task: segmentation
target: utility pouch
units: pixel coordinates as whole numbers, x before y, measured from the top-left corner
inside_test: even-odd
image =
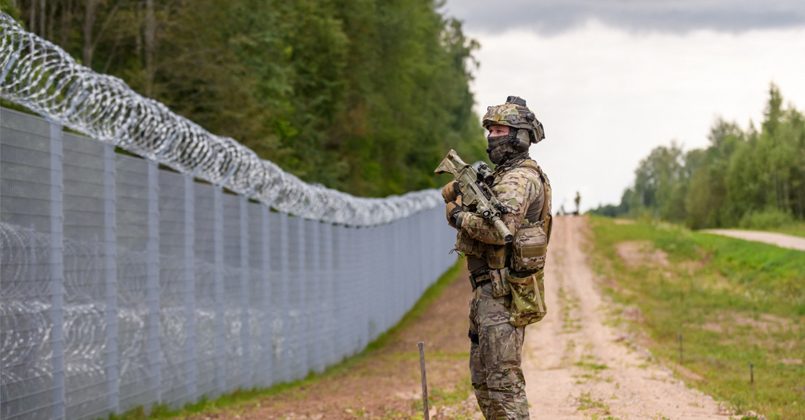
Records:
[[[487,265],[492,269],[500,269],[504,268],[506,261],[506,246],[491,246],[486,252]]]
[[[485,258],[485,253],[486,245],[470,237],[465,231],[459,230],[455,244],[454,249],[462,254],[473,256],[480,258]]]
[[[489,273],[491,280],[492,288],[491,293],[494,298],[499,298],[507,295],[511,293],[508,281],[506,278],[505,273],[506,270],[502,270],[492,269]]]
[[[543,229],[543,223],[541,221],[533,224],[522,226],[516,231],[512,248],[512,268],[516,271],[529,271],[540,270],[544,267],[547,250],[548,241],[548,237]]]
[[[526,277],[517,277],[508,272],[506,278],[509,284],[510,291],[512,296],[511,315],[509,321],[514,327],[520,327],[535,323],[543,319],[547,312],[544,297],[544,271],[540,269],[537,272]]]

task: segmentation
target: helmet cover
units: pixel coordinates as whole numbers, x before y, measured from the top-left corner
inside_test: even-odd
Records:
[[[504,104],[487,107],[487,111],[483,117],[482,123],[485,129],[493,125],[499,125],[506,126],[527,131],[530,139],[530,143],[537,143],[545,138],[543,126],[536,118],[533,112],[529,110],[524,99],[516,96],[509,96]]]

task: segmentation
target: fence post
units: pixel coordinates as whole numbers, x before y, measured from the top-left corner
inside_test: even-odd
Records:
[[[115,413],[119,412],[119,383],[118,342],[119,330],[118,317],[117,240],[117,225],[116,212],[117,208],[116,191],[116,167],[114,146],[110,144],[103,144],[103,184],[104,216],[103,233],[104,231],[103,252],[104,276],[106,308],[105,314],[106,322],[106,332],[105,345],[106,351],[105,370],[107,385],[107,401],[111,412]]]
[[[416,301],[416,297],[418,290],[419,284],[417,260],[415,256],[418,251],[419,246],[416,242],[417,235],[415,215],[412,216],[405,219],[407,236],[406,234],[405,238],[407,245],[407,251],[406,256],[408,267],[408,282],[410,285],[408,288],[407,300],[404,305],[407,307],[411,307]]]
[[[398,257],[400,264],[398,265],[402,282],[400,285],[400,292],[397,299],[398,303],[398,313],[401,318],[404,313],[404,308],[406,307],[408,291],[410,287],[411,279],[409,275],[409,271],[410,263],[407,259],[409,247],[407,239],[406,219],[397,220],[397,237]]]
[[[438,265],[435,252],[440,243],[438,237],[434,237],[439,231],[436,218],[435,217],[436,213],[435,209],[425,211],[428,216],[428,226],[426,230],[432,236],[428,242],[429,247],[428,250],[428,254],[429,270],[431,274],[431,282],[437,279],[438,274]]]
[[[399,260],[400,256],[398,243],[397,228],[397,221],[391,221],[388,226],[388,236],[396,239],[388,242],[389,247],[390,259],[388,263],[390,268],[391,283],[390,288],[392,292],[387,295],[387,306],[392,311],[389,326],[393,325],[397,320],[397,315],[398,311],[397,304],[397,298],[399,294],[400,283],[401,279],[399,273]]]
[[[355,304],[356,310],[359,314],[361,320],[360,343],[356,349],[356,353],[361,351],[367,345],[369,341],[370,324],[371,316],[370,312],[372,308],[370,291],[369,276],[369,264],[367,260],[372,256],[367,252],[368,247],[367,241],[361,241],[362,236],[367,239],[370,236],[366,234],[368,228],[355,226],[352,230],[353,238],[352,244],[359,244],[355,261],[359,267],[359,271],[357,276],[359,283],[359,298]]]
[[[147,160],[147,190],[148,197],[146,263],[146,299],[148,308],[147,325],[147,343],[148,361],[151,371],[151,384],[155,397],[155,403],[161,403],[161,350],[159,328],[160,330],[160,292],[159,269],[159,210],[158,201],[159,197],[158,166],[155,161]]]
[[[338,302],[344,302],[341,298],[344,286],[343,265],[343,251],[341,245],[341,237],[343,233],[343,225],[335,225],[329,224],[331,250],[330,257],[331,258],[330,267],[333,273],[331,277],[332,283],[330,289],[333,314],[331,326],[334,352],[338,357],[331,359],[334,361],[346,354],[343,343],[344,334],[343,330],[344,310],[343,305],[338,305]]]
[[[429,281],[427,270],[427,256],[425,251],[427,247],[427,244],[425,238],[426,234],[425,215],[426,211],[420,211],[416,213],[416,217],[419,235],[418,236],[418,247],[419,251],[418,256],[418,264],[420,268],[421,287],[418,294],[421,294],[428,287]]]
[[[388,267],[387,260],[388,250],[383,245],[381,238],[386,225],[377,225],[372,227],[373,233],[372,241],[373,245],[373,251],[375,255],[372,271],[373,280],[369,280],[374,284],[374,298],[376,302],[375,306],[376,310],[377,327],[376,334],[371,338],[373,339],[386,329],[387,316],[389,309],[386,303],[386,297],[387,293],[382,292],[390,290],[390,272],[382,267]]]
[[[247,389],[252,388],[254,383],[253,379],[255,375],[255,365],[251,359],[251,352],[250,305],[250,297],[249,232],[248,199],[243,195],[239,196],[240,256],[241,310],[241,343],[242,347],[241,372],[241,385]]]
[[[372,319],[370,322],[372,326],[371,334],[368,341],[372,341],[382,331],[384,324],[384,315],[385,309],[382,305],[383,301],[381,293],[388,279],[386,278],[385,273],[381,274],[380,267],[381,259],[384,254],[378,242],[379,236],[380,226],[375,225],[368,228],[368,244],[371,248],[368,253],[371,258],[369,265],[369,273],[367,277],[369,288],[372,294],[370,298],[372,302]]]
[[[356,240],[362,242],[362,252],[360,256],[361,262],[364,294],[365,298],[364,302],[370,303],[364,307],[368,308],[365,311],[365,333],[360,350],[361,350],[370,342],[372,333],[374,329],[374,307],[373,285],[370,279],[373,273],[371,273],[373,253],[371,249],[371,237],[373,228],[364,226],[356,230]]]
[[[324,246],[323,254],[324,256],[322,267],[323,293],[323,302],[326,309],[325,315],[323,319],[325,332],[324,337],[325,352],[324,363],[325,366],[329,365],[337,360],[337,353],[338,349],[335,343],[336,334],[335,331],[336,319],[335,321],[336,312],[334,296],[334,286],[336,277],[333,254],[333,224],[325,222],[320,224],[323,230],[322,235],[322,242]]]
[[[344,257],[344,275],[346,282],[341,286],[345,288],[343,296],[346,303],[344,322],[348,349],[349,354],[354,354],[358,348],[359,332],[360,324],[358,311],[356,305],[360,298],[358,294],[360,291],[360,285],[358,281],[360,273],[357,269],[356,258],[358,244],[355,244],[353,234],[356,229],[350,226],[345,226],[342,241]]]
[[[280,288],[279,300],[280,326],[279,336],[277,342],[276,357],[275,366],[280,366],[282,381],[288,381],[291,379],[291,373],[290,364],[286,357],[288,353],[286,348],[288,339],[289,330],[289,291],[288,284],[289,280],[288,257],[289,236],[288,233],[288,214],[280,212],[280,237],[279,241],[280,257],[280,277],[276,283]]]
[[[261,290],[262,294],[262,304],[260,308],[261,314],[261,329],[262,353],[261,363],[264,367],[263,379],[261,385],[268,386],[275,382],[277,376],[274,370],[272,339],[274,316],[277,312],[273,307],[272,302],[272,288],[270,270],[270,248],[269,209],[265,206],[260,206],[261,228],[260,245],[261,243],[261,267],[259,280],[262,284]]]
[[[216,309],[215,322],[214,348],[215,350],[215,376],[216,392],[220,395],[226,391],[226,384],[225,359],[226,355],[225,346],[225,337],[226,333],[225,322],[224,279],[223,230],[223,194],[221,186],[215,186],[213,189],[213,211],[214,215],[213,226],[214,258],[213,278],[214,286],[214,300]]]
[[[339,274],[337,293],[338,301],[341,302],[340,309],[340,317],[337,330],[341,353],[345,356],[351,353],[352,349],[352,336],[355,322],[349,322],[349,320],[354,320],[352,309],[352,302],[349,300],[350,294],[346,291],[354,289],[354,277],[353,266],[350,261],[352,253],[347,245],[350,241],[349,233],[351,229],[345,225],[340,225],[336,243],[340,269],[338,270]]]
[[[387,327],[389,308],[386,301],[387,293],[383,293],[390,290],[391,275],[385,267],[389,267],[388,254],[388,248],[384,246],[382,238],[386,225],[377,225],[372,228],[374,231],[374,248],[375,256],[372,277],[378,277],[372,280],[375,284],[377,315],[377,331],[373,339],[381,334]]]
[[[418,237],[416,230],[415,217],[413,215],[405,219],[406,223],[406,234],[405,238],[407,246],[406,259],[408,267],[408,289],[406,295],[405,307],[410,307],[414,304],[419,287],[419,283],[417,261],[415,257],[418,247],[414,240]]]
[[[288,284],[291,292],[298,300],[292,302],[291,312],[295,318],[292,330],[289,335],[293,336],[294,365],[300,370],[291,373],[294,379],[302,378],[307,375],[307,341],[308,333],[307,316],[309,309],[304,306],[307,304],[305,297],[307,277],[304,254],[305,250],[305,219],[295,215],[292,226],[296,226],[296,247],[294,247],[292,252],[296,254],[291,258],[296,258],[296,272],[291,274],[290,282]]]
[[[406,285],[409,280],[406,275],[405,268],[408,264],[404,260],[405,256],[404,252],[406,244],[402,241],[404,232],[402,222],[401,220],[394,221],[395,249],[395,269],[398,282],[398,293],[395,294],[394,298],[396,311],[395,314],[395,322],[400,320],[404,313],[404,298],[406,291]]]
[[[187,372],[186,385],[187,401],[195,401],[197,394],[197,372],[198,366],[196,352],[196,342],[197,338],[196,323],[195,291],[195,184],[192,175],[184,174],[184,207],[183,278],[184,309],[186,320],[186,335],[185,348]]]
[[[64,298],[64,259],[63,226],[64,222],[63,207],[63,143],[62,126],[56,122],[50,121],[50,215],[50,251],[51,301],[51,319],[52,325],[51,334],[53,381],[53,419],[64,419],[66,414],[65,401],[64,345],[63,340],[64,316],[63,310]]]
[[[308,359],[309,368],[317,373],[322,371],[321,359],[322,349],[322,344],[317,341],[322,339],[322,311],[323,303],[321,291],[321,280],[322,276],[321,263],[321,256],[320,227],[322,223],[316,220],[306,220],[311,230],[311,241],[307,248],[311,256],[310,263],[311,270],[309,271],[308,280],[306,283],[308,290],[307,294],[310,301],[306,306],[310,315],[308,319],[309,330],[307,344],[309,348]]]

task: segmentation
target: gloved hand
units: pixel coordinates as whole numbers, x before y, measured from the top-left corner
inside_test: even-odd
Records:
[[[459,194],[454,201],[451,201],[446,204],[446,216],[448,224],[452,227],[457,228],[456,223],[456,218],[457,214],[463,211],[462,197]]]
[[[442,188],[441,193],[445,203],[449,203],[455,201],[457,197],[459,197],[461,193],[456,181],[452,181],[447,184]]]

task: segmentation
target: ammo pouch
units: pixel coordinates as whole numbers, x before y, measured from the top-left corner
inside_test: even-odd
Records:
[[[506,246],[488,246],[485,253],[485,258],[489,267],[492,269],[502,269],[505,267],[506,259]]]
[[[537,272],[526,277],[517,277],[511,274],[508,270],[504,270],[508,282],[512,297],[511,304],[511,315],[509,322],[516,327],[520,327],[540,321],[546,315],[547,311],[544,298],[544,271],[540,268]]]
[[[506,269],[500,270],[492,269],[494,270],[490,270],[489,275],[491,280],[492,288],[491,293],[494,298],[499,298],[510,294],[510,288]]]
[[[540,270],[544,267],[547,250],[548,241],[548,237],[543,229],[543,222],[541,221],[533,224],[525,225],[521,227],[516,231],[512,245],[511,264],[513,270],[521,272],[528,271]]]

